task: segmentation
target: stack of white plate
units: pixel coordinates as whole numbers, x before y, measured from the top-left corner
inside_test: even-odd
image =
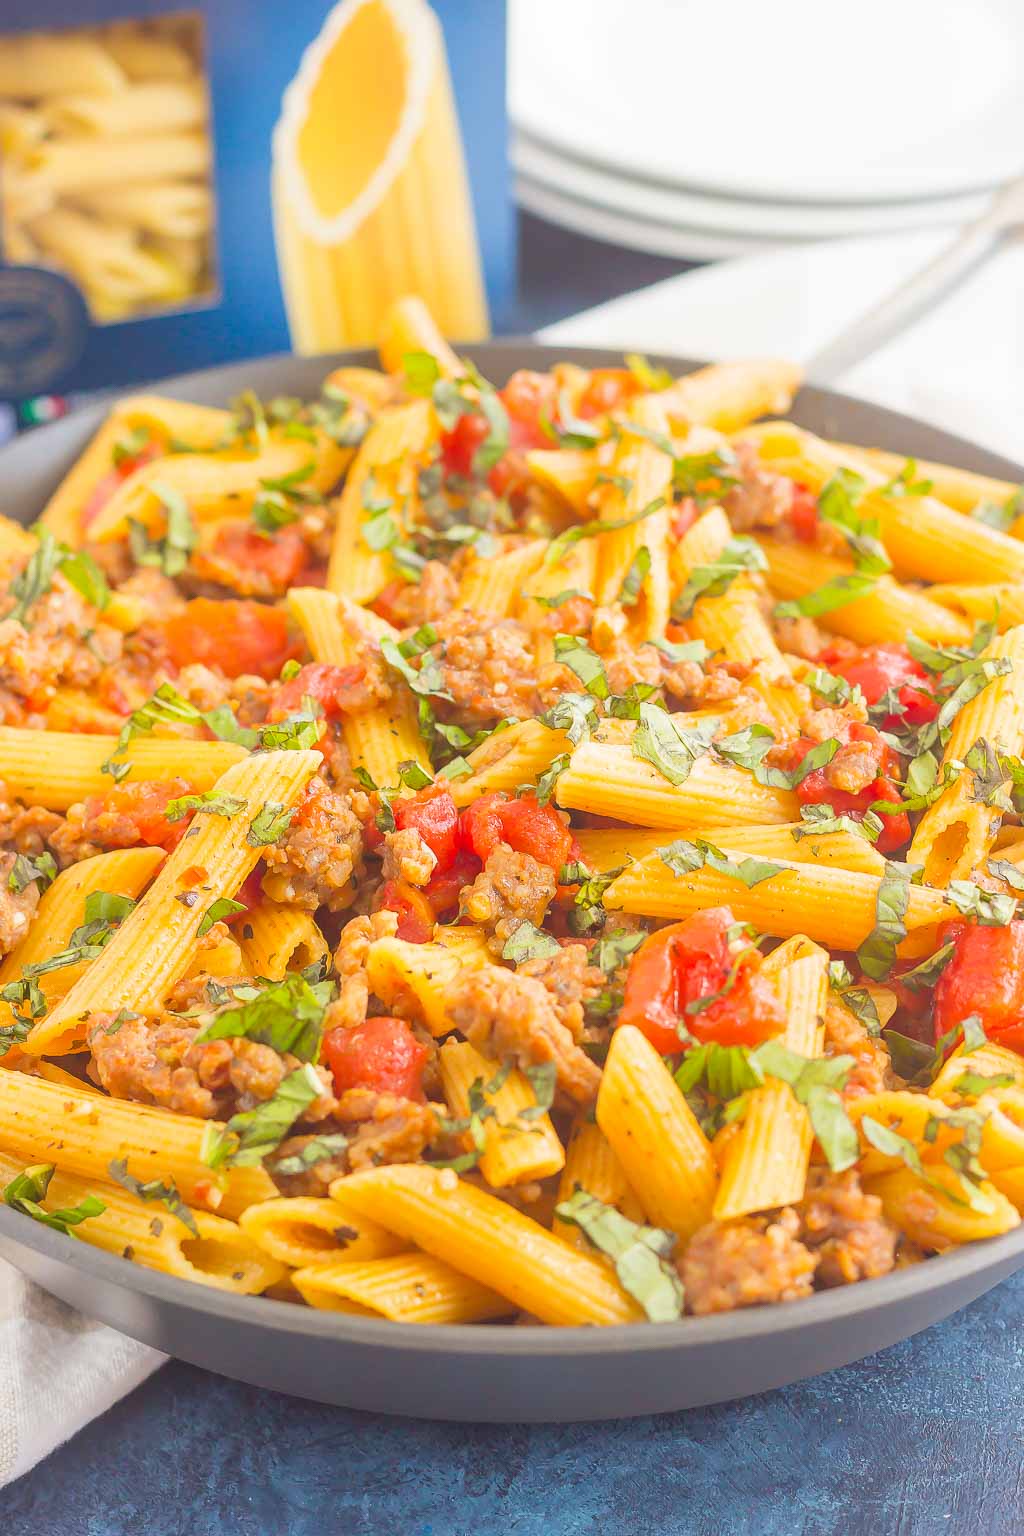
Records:
[[[1024,152],[1024,0],[773,0],[510,0],[510,108],[518,201],[545,219],[606,241],[682,259],[709,260],[814,240],[960,224],[979,212],[991,187],[1020,171]]]

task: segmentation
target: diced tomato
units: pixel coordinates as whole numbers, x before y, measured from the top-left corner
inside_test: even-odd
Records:
[[[136,455],[122,457],[121,462],[99,480],[82,508],[80,525],[83,532],[87,529],[124,481],[140,466],[160,456],[164,450],[159,443],[151,441],[145,444]]]
[[[713,1041],[723,1045],[754,1045],[782,1031],[786,1022],[783,1007],[771,981],[761,974],[762,956],[751,946],[737,952],[727,935],[735,920],[729,907],[704,910],[649,936],[631,958],[618,1025],[636,1025],[662,1055],[677,1054],[686,1048],[680,1036],[680,1027],[702,1042]]]
[[[396,579],[385,586],[370,605],[375,612],[397,628],[405,627],[406,619],[401,609],[396,606],[400,595],[408,591],[409,583],[403,580]]]
[[[557,387],[552,375],[526,370],[518,370],[499,393],[509,417],[509,438],[511,448],[523,451],[532,448],[552,447],[551,441],[541,424],[542,417],[551,423],[557,414]]]
[[[281,720],[303,708],[303,698],[312,697],[328,718],[336,718],[357,703],[363,703],[365,699],[364,683],[365,669],[362,665],[338,666],[322,663],[311,663],[302,667],[296,675],[276,688],[268,705],[267,719],[272,722]]]
[[[398,879],[385,882],[380,888],[376,902],[377,909],[393,910],[398,916],[397,934],[399,938],[414,943],[426,943],[432,938],[435,919],[434,911],[430,902],[424,893],[404,880]]]
[[[892,776],[895,764],[895,755],[873,727],[852,721],[846,733],[848,741],[872,744],[878,768],[875,779],[858,792],[844,791],[829,782],[826,767],[814,770],[796,786],[796,795],[801,804],[829,804],[838,815],[845,814],[862,817],[876,800],[896,804],[901,798],[901,790]],[[875,845],[881,853],[890,853],[905,845],[910,839],[910,823],[906,812],[882,815],[883,827]],[[798,765],[815,744],[810,738],[802,737],[792,744],[791,767]]]
[[[296,658],[299,648],[290,633],[287,614],[283,608],[246,600],[216,600],[200,597],[190,601],[182,612],[171,617],[166,623],[165,636],[171,660],[180,667],[195,662],[219,667],[229,677],[255,673],[270,682],[277,677],[286,661]]]
[[[442,460],[447,473],[469,477],[473,475],[475,454],[490,431],[489,423],[482,413],[474,412],[461,415],[450,430],[443,432],[440,440]]]
[[[934,680],[920,664],[911,657],[906,647],[895,643],[885,643],[863,648],[851,657],[843,647],[828,647],[817,657],[820,664],[860,688],[868,705],[876,704],[890,688],[897,690],[899,709],[885,716],[881,723],[881,729],[889,731],[904,724],[914,726],[930,722],[939,710],[934,694]]]
[[[412,828],[417,830],[438,861],[434,874],[444,873],[454,863],[459,847],[459,813],[450,792],[441,785],[432,783],[411,796],[396,798],[392,805],[397,830]]]
[[[941,935],[943,942],[954,941],[954,955],[941,974],[935,988],[933,1022],[935,1042],[971,1015],[977,1015],[986,1034],[992,1041],[1016,1051],[1024,1051],[1024,921],[1016,919],[1004,926],[983,926],[959,922],[951,923]]]
[[[818,498],[806,488],[794,482],[791,503],[788,512],[788,519],[795,535],[801,541],[812,544],[816,541],[819,523]]]
[[[584,419],[590,419],[607,414],[620,408],[643,388],[635,375],[627,368],[600,368],[591,371],[587,385],[576,407],[578,416]]]
[[[190,816],[171,823],[166,816],[166,807],[171,800],[194,793],[191,785],[183,777],[170,780],[129,782],[114,787],[103,795],[87,797],[84,807],[85,821],[95,827],[96,839],[108,847],[132,847],[139,843],[171,850],[179,843],[189,827]]]
[[[340,1095],[352,1088],[364,1088],[422,1102],[424,1098],[422,1075],[428,1052],[426,1046],[416,1039],[408,1023],[399,1018],[378,1016],[352,1028],[339,1027],[328,1031],[323,1040],[323,1055],[333,1075],[336,1094]]]
[[[433,873],[423,892],[438,919],[443,919],[456,908],[463,887],[473,882],[481,867],[480,859],[468,851],[460,850],[451,865],[443,871],[438,867]]]
[[[535,794],[527,794],[511,800],[502,792],[492,792],[482,796],[461,813],[461,834],[463,845],[485,861],[501,841],[519,852],[528,854],[557,871],[576,856],[576,844],[571,832],[554,806],[540,804]]]
[[[686,497],[671,508],[670,519],[670,530],[674,539],[678,540],[683,538],[697,519],[699,510],[696,500],[691,497]]]
[[[212,546],[212,553],[244,571],[255,571],[265,576],[275,591],[282,591],[295,584],[306,563],[307,545],[297,529],[290,526],[279,528],[269,537],[262,535],[251,523],[244,521],[226,522],[219,530]]]
[[[264,899],[261,882],[266,868],[261,860],[247,877],[233,899],[244,907],[243,911],[232,913],[222,920],[229,924],[241,923],[255,907],[259,906]]]

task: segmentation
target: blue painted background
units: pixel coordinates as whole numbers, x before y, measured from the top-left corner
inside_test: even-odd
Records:
[[[1024,1273],[947,1322],[860,1364],[762,1397],[689,1413],[591,1426],[471,1426],[392,1420],[327,1408],[235,1384],[174,1363],[1,1496],[0,1527],[5,1536],[464,1536],[827,1536],[999,1536],[1024,1530],[1021,1447],[1024,1440]]]

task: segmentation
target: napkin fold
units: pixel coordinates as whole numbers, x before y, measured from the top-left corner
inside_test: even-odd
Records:
[[[147,1378],[168,1357],[122,1335],[110,1327],[89,1320],[24,1278],[11,1266],[0,1261],[0,1487],[16,1479]]]

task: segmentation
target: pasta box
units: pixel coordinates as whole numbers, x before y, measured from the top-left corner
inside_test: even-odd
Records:
[[[0,400],[116,387],[214,363],[285,350],[309,354],[372,342],[389,301],[405,291],[423,295],[448,335],[476,341],[507,321],[514,277],[513,224],[505,140],[505,0],[245,0],[5,0],[0,12]]]

